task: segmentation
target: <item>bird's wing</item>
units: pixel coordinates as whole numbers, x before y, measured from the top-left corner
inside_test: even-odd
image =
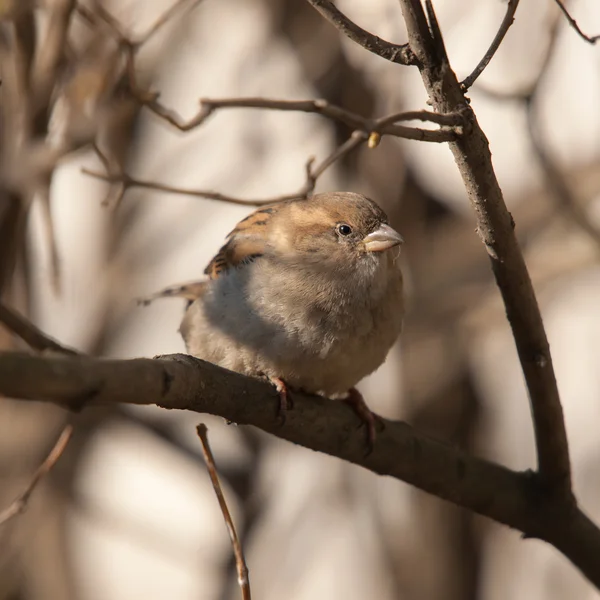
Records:
[[[268,239],[265,228],[267,228],[273,216],[279,209],[281,205],[277,204],[264,207],[257,210],[241,221],[236,226],[227,236],[227,241],[206,267],[204,273],[213,279],[230,269],[253,260],[262,255],[265,251]]]

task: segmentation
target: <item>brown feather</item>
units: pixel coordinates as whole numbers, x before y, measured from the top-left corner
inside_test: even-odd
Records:
[[[264,207],[252,213],[241,221],[237,225],[227,236],[227,241],[206,267],[204,273],[208,275],[210,279],[215,279],[221,274],[232,268],[248,262],[262,255],[267,241],[264,235],[264,228],[267,227],[273,215],[280,209],[281,204]]]

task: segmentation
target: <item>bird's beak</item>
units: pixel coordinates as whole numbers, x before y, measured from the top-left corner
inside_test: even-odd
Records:
[[[367,252],[381,252],[403,243],[404,241],[400,234],[388,225],[383,223],[379,228],[367,235],[362,241],[364,247]]]

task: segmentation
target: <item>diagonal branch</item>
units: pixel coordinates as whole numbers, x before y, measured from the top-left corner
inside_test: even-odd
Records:
[[[371,52],[394,63],[408,66],[417,64],[415,57],[407,44],[399,45],[384,40],[360,27],[352,21],[345,15],[329,0],[308,0],[311,5],[337,29],[349,38]]]
[[[509,92],[504,91],[500,92],[479,86],[478,89],[495,100],[508,101],[516,101],[522,104],[525,110],[527,129],[532,149],[548,183],[547,188],[559,211],[584,233],[600,248],[600,228],[592,219],[575,194],[552,155],[544,138],[544,133],[541,126],[537,100],[558,47],[558,35],[561,22],[558,14],[551,24],[549,30],[549,41],[536,77],[532,82],[522,89]]]
[[[118,200],[120,200],[126,191],[131,188],[139,188],[160,191],[242,205],[255,206],[263,206],[294,199],[307,198],[314,190],[318,179],[329,167],[367,141],[367,135],[361,131],[354,131],[348,140],[338,147],[313,170],[314,159],[310,157],[305,166],[306,177],[305,182],[298,192],[290,194],[281,195],[265,199],[243,199],[212,191],[181,188],[157,182],[136,179],[123,172],[103,174],[83,168],[82,172],[88,175],[119,186]]]
[[[71,355],[77,354],[76,351],[62,345],[45,334],[28,320],[1,302],[0,303],[0,323],[15,334],[34,350],[41,352],[48,350]]]
[[[562,12],[571,26],[577,33],[582,39],[589,43],[594,45],[600,39],[600,35],[589,36],[583,32],[577,23],[575,19],[571,16],[566,7],[564,3],[560,0],[554,0]]]
[[[431,2],[426,0],[427,17],[420,0],[400,0],[408,31],[410,45],[421,63],[420,72],[431,102],[437,113],[462,113],[470,124],[470,131],[450,146],[478,221],[478,231],[490,258],[493,271],[505,305],[530,397],[538,461],[539,475],[550,492],[572,501],[570,461],[564,419],[549,347],[540,312],[526,265],[514,232],[515,224],[505,205],[501,189],[494,172],[487,138],[479,126],[475,115],[449,63]]]
[[[51,401],[69,407],[75,402],[79,408],[81,398],[91,398],[95,404],[127,403],[214,414],[241,425],[250,424],[276,436],[311,449],[335,456],[380,474],[400,479],[432,494],[524,532],[526,536],[543,539],[557,547],[596,585],[600,587],[600,531],[573,503],[566,503],[562,497],[547,495],[545,485],[529,473],[518,473],[501,466],[467,454],[456,448],[422,434],[403,422],[386,421],[372,452],[365,457],[364,439],[357,427],[357,418],[353,410],[343,403],[294,392],[294,409],[288,412],[283,426],[278,417],[279,399],[272,386],[264,381],[244,376],[186,355],[169,355],[153,359],[107,360],[83,356],[37,356],[14,352],[0,352],[0,394],[25,400]]]
[[[520,0],[509,0],[504,18],[490,46],[476,67],[470,75],[461,82],[462,89],[466,91],[471,87],[487,66],[497,51],[514,21],[515,14]]]
[[[26,510],[31,496],[40,482],[53,468],[56,463],[62,455],[72,435],[73,427],[70,423],[65,425],[53,447],[45,459],[35,472],[24,492],[17,498],[6,508],[0,512],[0,526],[22,513]]]
[[[205,424],[202,423],[197,426],[197,433],[200,439],[205,463],[227,527],[234,552],[238,577],[238,583],[242,593],[242,600],[251,600],[251,592],[249,578],[249,574],[240,540],[238,535],[223,492],[220,483],[213,454],[208,439],[208,430]]]

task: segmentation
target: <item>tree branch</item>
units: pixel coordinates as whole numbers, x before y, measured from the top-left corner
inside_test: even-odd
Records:
[[[550,492],[572,499],[570,462],[564,419],[547,339],[531,280],[514,232],[514,222],[506,207],[500,187],[493,169],[488,142],[450,66],[431,2],[426,0],[428,19],[419,0],[400,0],[408,31],[410,44],[421,65],[420,72],[431,102],[437,113],[462,113],[470,124],[469,132],[450,146],[477,218],[479,234],[487,250],[495,277],[503,298],[530,396],[538,461],[539,474]]]
[[[516,473],[496,464],[466,454],[451,446],[423,435],[403,422],[385,421],[385,429],[379,433],[372,453],[365,457],[363,436],[358,429],[359,422],[354,412],[343,403],[294,392],[294,409],[287,413],[285,424],[281,425],[278,415],[279,400],[276,391],[265,381],[244,376],[186,355],[169,355],[153,359],[107,360],[82,356],[35,356],[13,352],[0,352],[0,394],[15,398],[56,402],[62,405],[80,407],[80,399],[86,397],[95,404],[128,403],[214,414],[239,424],[250,424],[288,441],[337,457],[375,472],[402,480],[432,494],[524,532],[528,536],[548,541],[564,552],[594,584],[600,586],[600,531],[574,504],[559,496],[547,495],[545,486],[531,473]]]
[[[350,153],[364,142],[369,141],[369,148],[376,147],[381,136],[388,135],[407,139],[439,143],[455,140],[463,133],[464,122],[460,114],[440,114],[422,110],[400,112],[375,119],[368,119],[322,100],[293,101],[261,98],[202,99],[200,111],[187,122],[176,113],[157,102],[158,94],[149,94],[138,89],[135,93],[138,100],[155,114],[179,130],[185,132],[202,125],[217,109],[246,108],[319,114],[334,121],[340,122],[355,129],[348,140],[338,147],[313,170],[314,158],[307,161],[305,182],[298,192],[259,199],[244,199],[209,190],[182,188],[158,182],[137,179],[124,172],[113,172],[108,160],[96,145],[94,149],[107,172],[101,173],[83,168],[83,173],[116,185],[116,189],[111,189],[103,203],[113,208],[117,207],[127,190],[136,187],[185,195],[242,205],[260,206],[300,198],[306,198],[314,191],[318,177],[334,163]],[[439,129],[431,130],[399,125],[398,122],[416,120],[439,124]]]
[[[242,205],[257,206],[262,206],[295,199],[306,198],[314,191],[318,178],[332,165],[338,160],[349,154],[368,139],[366,134],[361,131],[354,131],[348,140],[338,147],[313,170],[314,157],[308,160],[305,167],[306,176],[305,183],[296,193],[280,195],[264,199],[243,199],[208,190],[199,190],[177,187],[155,182],[136,179],[123,172],[103,174],[83,168],[82,173],[108,182],[112,184],[118,183],[120,187],[116,200],[117,204],[128,189],[136,187],[146,189],[161,191]],[[110,191],[108,196],[104,203],[108,205],[111,195]]]
[[[388,60],[395,63],[408,66],[417,64],[415,57],[407,44],[401,45],[391,43],[363,29],[353,22],[336,7],[333,3],[328,0],[308,0],[311,5],[337,29],[350,39],[371,52]]]
[[[489,48],[471,74],[461,82],[461,86],[465,92],[469,89],[485,69],[497,51],[510,27],[514,21],[514,17],[520,0],[509,0],[504,18]]]
[[[525,110],[527,130],[532,149],[548,183],[547,188],[551,198],[555,201],[558,210],[584,233],[600,248],[600,228],[590,217],[587,211],[580,203],[547,147],[549,145],[545,142],[537,108],[537,99],[557,48],[558,34],[561,21],[558,14],[550,27],[548,45],[538,72],[534,80],[523,89],[510,92],[504,91],[500,92],[479,86],[478,89],[493,99],[506,101],[507,100],[520,102]]]
[[[66,424],[62,430],[57,440],[48,455],[36,471],[24,492],[17,498],[5,509],[0,512],[0,526],[26,510],[31,496],[40,482],[52,469],[63,453],[72,435],[73,427],[71,424]]]
[[[30,347],[35,350],[41,352],[48,350],[66,354],[78,354],[74,349],[67,348],[48,336],[26,319],[8,307],[4,303],[0,302],[0,323],[19,337]]]
[[[241,544],[223,492],[220,483],[213,454],[208,439],[208,431],[206,425],[202,423],[197,426],[197,433],[200,439],[204,458],[215,493],[226,524],[234,552],[238,577],[238,584],[240,588],[242,596],[242,600],[251,600],[251,592],[249,578],[249,574]]]
[[[590,36],[586,35],[581,29],[574,18],[570,14],[567,9],[564,3],[560,0],[554,0],[562,12],[571,26],[577,33],[582,39],[589,43],[594,45],[600,39],[600,35]]]

